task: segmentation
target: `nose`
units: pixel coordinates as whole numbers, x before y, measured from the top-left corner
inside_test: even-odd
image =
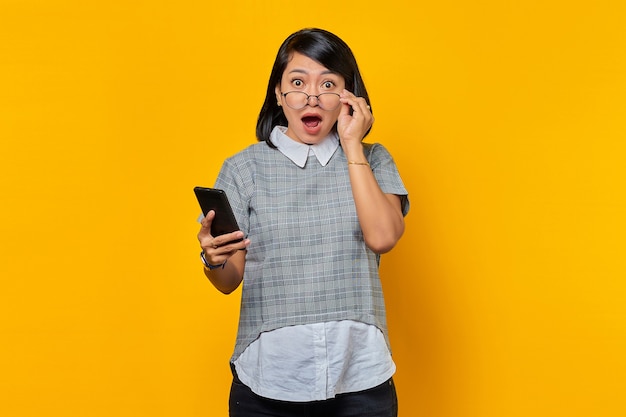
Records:
[[[312,106],[310,107],[315,107],[319,106],[319,95],[311,95],[307,94],[307,105]],[[315,98],[315,105],[312,105],[310,102],[310,100],[311,98]]]

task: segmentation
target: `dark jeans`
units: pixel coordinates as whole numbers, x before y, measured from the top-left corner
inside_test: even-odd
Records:
[[[392,378],[376,387],[363,391],[351,393],[341,394],[332,399],[322,401],[306,402],[290,402],[268,399],[255,394],[237,378],[235,373],[231,389],[229,404],[229,416],[234,417],[353,417],[397,417],[398,405],[395,387]]]

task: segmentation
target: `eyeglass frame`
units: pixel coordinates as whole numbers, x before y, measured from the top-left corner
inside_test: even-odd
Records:
[[[285,98],[285,101],[288,107],[295,110],[300,110],[304,108],[309,104],[309,100],[311,97],[315,97],[317,101],[317,105],[323,110],[330,111],[336,110],[340,106],[341,102],[338,102],[337,106],[331,109],[327,109],[322,106],[319,97],[323,95],[335,95],[341,98],[341,94],[331,92],[327,92],[321,93],[317,95],[310,95],[303,91],[292,90],[284,93],[280,92],[281,96]],[[291,93],[298,93],[306,95],[306,99],[305,103],[302,107],[296,108],[288,104],[287,99],[287,95]]]

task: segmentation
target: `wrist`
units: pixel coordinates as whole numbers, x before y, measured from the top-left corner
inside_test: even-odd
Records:
[[[342,148],[348,160],[361,161],[365,161],[364,149],[362,142],[359,142],[347,144],[342,142]]]
[[[365,162],[358,161],[348,160],[347,164],[350,166],[351,165],[357,165],[366,166],[370,166],[370,164],[368,162],[364,161]]]
[[[204,249],[200,254],[201,260],[205,268],[209,270],[222,269],[224,268],[227,262],[227,260],[225,261],[221,264],[214,265],[209,263],[205,256]]]

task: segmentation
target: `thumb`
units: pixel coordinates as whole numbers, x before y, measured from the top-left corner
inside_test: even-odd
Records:
[[[215,216],[215,211],[211,210],[210,210],[205,217],[203,217],[201,221],[202,229],[205,229],[210,232],[211,225],[213,220]]]

